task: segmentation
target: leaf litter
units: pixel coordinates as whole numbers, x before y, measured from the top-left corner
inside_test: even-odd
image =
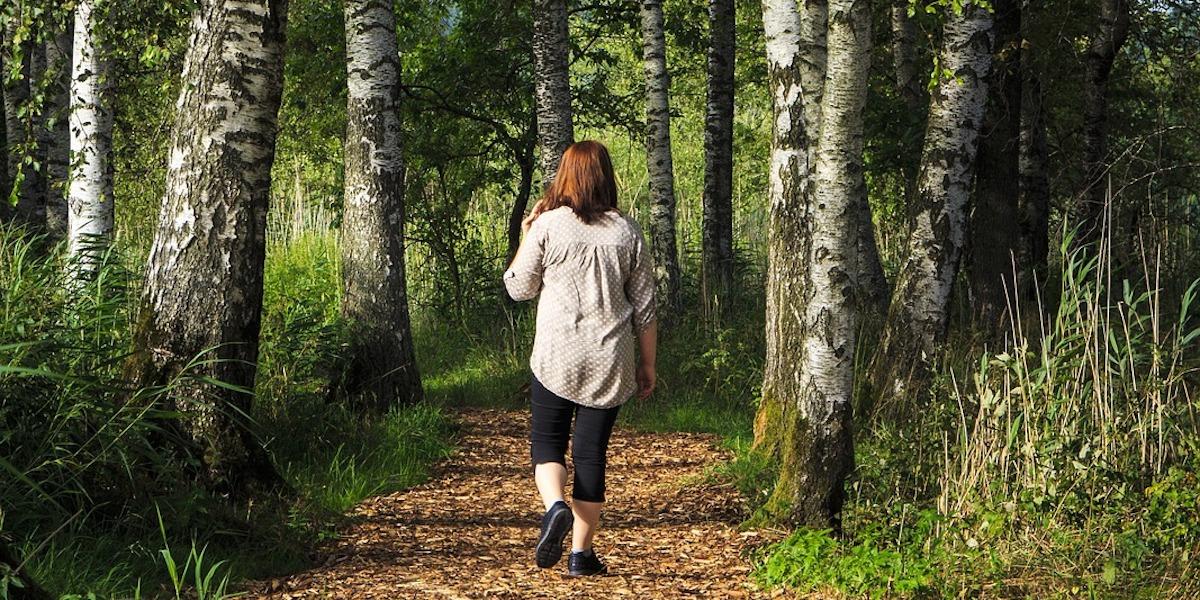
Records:
[[[368,499],[354,509],[339,536],[318,548],[316,567],[294,575],[250,584],[246,598],[281,599],[335,598],[360,599],[411,598],[449,599],[510,598],[752,598],[768,596],[750,583],[749,551],[767,541],[769,534],[736,529],[745,507],[733,485],[715,483],[703,476],[708,468],[730,457],[710,434],[643,432],[617,427],[610,444],[606,508],[594,546],[609,566],[608,576],[574,579],[565,577],[566,557],[551,569],[537,569],[532,550],[543,510],[532,480],[527,437],[528,413],[516,411],[469,409],[456,413],[461,426],[458,452],[438,466],[429,482],[404,491]]]

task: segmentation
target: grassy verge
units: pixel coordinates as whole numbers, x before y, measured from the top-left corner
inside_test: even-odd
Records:
[[[337,244],[330,235],[305,235],[269,249],[254,419],[293,493],[259,498],[247,506],[173,485],[177,467],[152,444],[153,414],[129,409],[116,400],[129,391],[119,378],[139,282],[114,254],[95,285],[68,294],[57,252],[44,253],[35,240],[0,230],[0,445],[0,528],[28,560],[28,572],[48,590],[66,597],[219,597],[239,580],[287,573],[309,565],[313,545],[333,535],[345,511],[367,497],[411,486],[427,478],[431,464],[451,452],[453,432],[446,412],[435,402],[399,408],[385,415],[364,418],[326,400],[329,378],[337,369],[343,331],[337,316]],[[165,390],[141,390],[146,398]]]

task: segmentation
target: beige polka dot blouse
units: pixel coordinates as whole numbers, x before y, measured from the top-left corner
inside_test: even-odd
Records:
[[[639,227],[630,219],[612,210],[587,225],[577,218],[570,207],[562,207],[540,215],[533,223],[511,267],[503,274],[506,287],[513,300],[528,300],[539,296],[535,339],[530,365],[534,375],[551,392],[585,406],[604,408],[621,405],[636,392],[635,335],[645,330],[655,318],[655,285],[650,255]]]

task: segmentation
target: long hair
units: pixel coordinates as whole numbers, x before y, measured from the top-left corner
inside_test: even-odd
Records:
[[[541,201],[541,211],[549,211],[564,206],[570,206],[577,217],[585,223],[591,224],[597,217],[610,210],[617,210],[617,188],[611,158],[605,146],[595,141],[580,141],[569,146],[562,156],[555,179],[547,189]]]

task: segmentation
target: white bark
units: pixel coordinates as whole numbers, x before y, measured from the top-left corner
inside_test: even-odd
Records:
[[[966,206],[971,190],[980,129],[984,111],[993,46],[993,18],[990,11],[970,2],[960,13],[947,15],[939,63],[951,76],[942,77],[932,98],[918,184],[917,199],[906,249],[906,258],[899,271],[880,356],[885,362],[874,370],[880,377],[892,377],[892,387],[901,386],[911,373],[892,369],[901,362],[917,363],[922,355],[933,356],[947,329],[951,295],[963,250],[966,220]]]
[[[348,88],[347,127],[345,146],[345,203],[342,232],[343,299],[342,312],[355,331],[351,355],[351,392],[358,401],[382,410],[422,399],[422,390],[413,347],[405,278],[404,233],[404,165],[401,152],[400,94],[400,62],[397,47],[395,17],[391,0],[346,0],[345,7]]]
[[[569,74],[568,20],[565,0],[533,0],[533,43],[537,129],[544,188],[554,180],[562,154],[574,140],[572,102]]]
[[[74,165],[69,182],[68,196],[69,252],[82,276],[94,272],[110,242],[114,218],[114,206],[111,163],[113,118],[109,60],[97,39],[98,21],[95,11],[95,0],[80,0],[76,7],[70,95],[70,154]]]
[[[764,381],[764,402],[783,394],[775,391],[773,382],[799,381],[800,356],[788,352],[794,347],[789,343],[800,331],[799,281],[803,278],[803,265],[792,256],[806,247],[807,235],[802,229],[807,208],[805,195],[808,167],[806,128],[801,72],[802,54],[800,50],[801,17],[794,0],[764,0],[762,5],[768,77],[772,99],[773,123],[768,192],[770,215],[766,304],[766,355]]]
[[[666,63],[666,49],[661,0],[641,0],[644,72],[646,80],[646,138],[651,210],[651,240],[660,309],[659,314],[665,316],[674,314],[680,303],[680,270],[677,257],[676,236],[676,213],[670,126],[670,114],[669,101],[670,79]]]
[[[150,250],[133,366],[134,378],[142,384],[159,384],[175,379],[199,354],[208,360],[191,371],[248,389],[254,388],[262,298],[266,226],[276,134],[276,121],[282,90],[286,4],[285,0],[201,0],[194,13],[182,77],[184,82],[177,105],[166,178],[166,189],[154,242]],[[171,400],[182,416],[179,425],[200,449],[204,484],[216,490],[240,496],[258,485],[276,485],[282,481],[247,424],[237,414],[250,412],[250,396],[187,378],[172,389]]]
[[[764,24],[775,119],[772,151],[770,252],[768,268],[767,354],[762,403],[756,425],[756,444],[780,456],[780,477],[766,510],[794,525],[839,528],[845,480],[853,465],[850,420],[855,338],[859,317],[856,302],[860,210],[857,202],[863,185],[862,153],[865,104],[871,40],[868,0],[833,0],[828,6],[827,31],[816,23],[805,23],[790,0],[764,0]],[[820,80],[820,102],[813,101],[809,89],[797,90],[797,83]],[[813,157],[807,194],[802,184],[807,157]],[[806,127],[807,118],[819,107],[819,127]],[[814,56],[814,42],[819,41],[821,57]]]

